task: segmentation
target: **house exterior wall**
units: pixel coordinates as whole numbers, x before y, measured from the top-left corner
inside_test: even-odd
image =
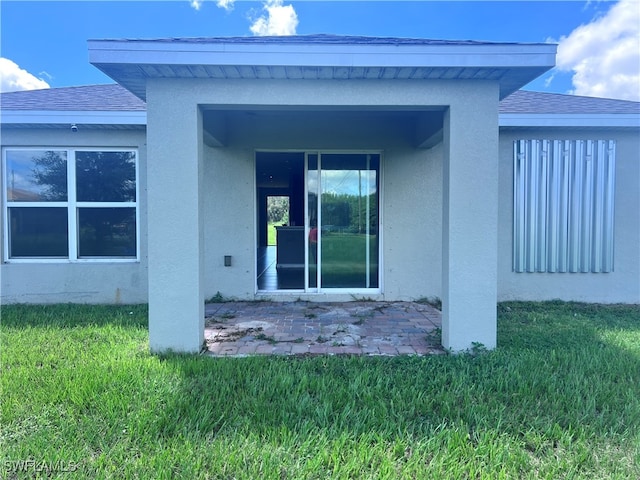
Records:
[[[209,298],[219,292],[226,297],[254,299],[256,286],[255,257],[256,248],[255,173],[255,150],[340,151],[381,151],[383,156],[381,179],[382,200],[381,209],[383,292],[378,298],[392,300],[413,300],[418,298],[440,296],[441,256],[441,214],[442,202],[441,147],[432,150],[416,149],[409,134],[412,126],[409,119],[398,120],[377,118],[352,112],[322,115],[312,112],[274,118],[254,119],[250,124],[233,117],[229,123],[230,131],[229,144],[225,148],[205,148],[205,297]],[[232,255],[232,267],[224,267],[224,255]],[[269,297],[288,295],[268,292]],[[285,138],[277,132],[288,132]],[[317,294],[308,297],[318,299]]]
[[[250,210],[246,200],[217,202],[205,193],[229,181],[246,194],[253,182],[242,176],[216,178],[210,159],[221,159],[220,168],[234,171],[228,162],[238,162],[241,171],[254,176],[253,160],[256,149],[289,149],[349,149],[384,150],[384,172],[394,168],[394,163],[405,162],[405,169],[420,156],[425,164],[429,154],[415,148],[421,142],[400,123],[361,128],[378,113],[400,113],[441,108],[443,138],[442,173],[442,255],[443,345],[455,351],[469,349],[474,341],[494,349],[496,342],[496,291],[497,221],[498,83],[489,81],[342,81],[150,79],[147,83],[149,153],[155,164],[149,171],[149,272],[150,344],[153,351],[175,350],[195,353],[202,346],[202,301],[217,288],[205,279],[240,288],[240,296],[255,289],[255,256],[244,258],[243,254],[256,247],[255,210],[249,219],[241,216]],[[426,183],[417,174],[417,183],[397,181],[381,192],[381,203],[395,205],[390,212],[383,208],[382,229],[401,231],[403,225],[423,225],[402,235],[414,257],[390,276],[391,292],[413,296],[410,284],[421,285],[427,260],[420,246],[428,235],[412,235],[429,227],[426,219],[415,218],[423,205],[411,209],[403,194],[414,190],[410,198],[419,198]],[[223,143],[224,154],[207,151],[203,128],[212,112],[227,115],[225,123],[217,119],[207,144]],[[234,251],[218,251],[219,246],[228,247],[231,237],[240,258],[235,271],[221,272],[218,261],[225,255],[234,256]],[[326,124],[316,123],[323,113],[342,111],[361,113],[360,123],[348,123],[331,114]],[[215,222],[228,226],[231,221],[252,227],[235,226],[226,239],[216,244]],[[388,260],[383,258],[383,291],[386,291]],[[208,215],[210,210],[226,208],[219,216]],[[211,168],[211,184],[207,185],[205,169]],[[229,186],[221,186],[220,195],[232,193]],[[402,261],[398,251],[391,253],[391,260]],[[251,186],[251,205],[255,205],[255,186]],[[178,198],[170,209],[166,196]],[[417,120],[410,125],[414,133],[418,129]],[[218,270],[207,273],[209,263]],[[329,295],[313,299],[338,299]],[[213,237],[211,243],[206,242],[207,233]],[[214,221],[213,229],[204,226]]]
[[[603,303],[640,303],[640,151],[640,133],[636,130],[593,129],[583,130],[556,128],[552,129],[504,130],[500,136],[500,174],[499,221],[498,300],[549,300],[554,299]],[[512,267],[513,228],[513,142],[520,139],[579,140],[616,140],[616,150],[614,241],[614,270],[610,273],[516,273]]]
[[[431,149],[416,148],[417,121],[406,110],[455,104],[466,109],[465,96],[484,95],[483,88],[493,96],[492,84],[480,82],[418,82],[298,81],[152,80],[147,87],[157,101],[196,105],[225,117],[215,122],[223,132],[224,147],[204,147],[204,151],[205,299],[219,292],[224,296],[246,299],[255,298],[256,213],[255,208],[255,152],[259,150],[291,151],[336,150],[359,151],[366,150],[379,151],[383,154],[382,174],[382,294],[370,297],[389,300],[405,300],[441,296],[442,258],[442,143]],[[316,300],[351,300],[351,295],[315,294],[307,297]],[[224,255],[232,255],[232,267],[223,267]],[[280,298],[282,294],[269,292],[269,298]],[[330,114],[327,107],[339,112]],[[296,298],[307,296],[296,293]]]
[[[205,298],[210,298],[219,292],[227,298],[254,299],[256,281],[255,266],[256,260],[254,181],[255,174],[253,153],[252,149],[235,147],[223,148],[215,148],[205,147],[204,156],[204,292]],[[224,255],[232,255],[232,264],[229,268],[224,266]]]
[[[640,164],[638,157],[639,133],[634,131],[552,130],[504,130],[500,133],[498,300],[545,300],[556,299],[595,302],[640,303],[640,223],[637,218],[640,201]],[[356,149],[373,148],[383,151],[383,244],[382,257],[384,268],[383,299],[404,300],[441,296],[442,240],[442,143],[430,149],[415,149],[403,126],[398,128],[375,121],[360,123],[358,135],[346,134],[337,137],[331,133],[319,134],[327,122],[309,118],[305,127],[291,133],[292,142],[284,142],[273,133],[293,126],[291,120],[253,126],[251,130],[232,123],[229,146],[222,148],[204,147],[205,298],[217,293],[247,299],[255,298],[255,246],[254,163],[255,149],[281,149],[286,145],[294,149],[319,148]],[[512,268],[513,176],[513,140],[528,139],[613,139],[617,141],[616,168],[615,264],[613,273],[515,273]],[[146,166],[146,139],[143,131],[94,130],[74,133],[52,129],[15,130],[3,129],[2,147],[62,146],[67,147],[133,147],[138,149],[140,230],[140,262],[114,263],[72,263],[61,261],[22,263],[1,263],[0,268],[0,299],[2,303],[44,303],[67,302],[96,303],[147,303]],[[233,267],[224,267],[223,255],[233,255]],[[375,144],[364,142],[366,132],[374,132]],[[409,205],[418,205],[419,215],[413,212]],[[335,129],[344,132],[344,124]]]
[[[0,304],[15,303],[146,303],[147,297],[146,170],[146,140],[144,130],[128,131],[106,130],[85,130],[81,128],[77,133],[66,129],[2,129],[2,147],[124,147],[138,149],[138,192],[140,259],[136,261],[126,262],[90,261],[73,263],[65,260],[47,260],[27,262],[0,263]],[[0,233],[0,249],[4,248],[4,226]],[[2,250],[2,259],[6,253]]]
[[[204,152],[202,115],[196,104],[181,99],[179,95],[163,96],[159,91],[148,91],[147,128],[148,153],[153,162],[147,170],[148,220],[149,341],[151,350],[155,352],[171,351],[197,353],[202,349],[204,338],[204,208]]]
[[[442,298],[442,168],[443,164],[442,143],[428,150],[391,150],[387,153],[390,158],[385,164],[384,177],[384,289],[385,299],[407,301],[426,298],[433,299]]]

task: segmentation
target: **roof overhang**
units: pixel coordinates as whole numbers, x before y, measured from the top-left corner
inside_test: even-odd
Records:
[[[145,111],[56,111],[16,110],[0,110],[0,124],[9,127],[27,127],[32,128],[45,127],[49,128],[66,127],[72,124],[97,127],[137,128],[146,127],[147,115]],[[602,128],[606,129],[617,128],[640,129],[640,115],[633,114],[511,114],[501,113],[499,117],[499,128],[519,129],[542,128]]]
[[[519,44],[509,43],[402,41],[354,42],[322,42],[306,41],[301,38],[263,41],[248,37],[244,42],[242,38],[142,40],[89,40],[89,59],[91,63],[141,99],[146,99],[146,80],[152,78],[284,79],[327,79],[346,80],[355,79],[480,80],[498,81],[501,99],[554,67],[557,46],[553,44]]]
[[[499,114],[499,126],[502,128],[535,128],[556,127],[579,128],[640,128],[640,115],[636,114],[621,114],[619,113],[609,114],[525,114]]]
[[[147,117],[146,111],[84,111],[22,110],[0,110],[0,123],[4,126],[10,127],[51,128],[67,127],[71,125],[78,125],[96,127],[102,127],[135,128],[146,127]]]

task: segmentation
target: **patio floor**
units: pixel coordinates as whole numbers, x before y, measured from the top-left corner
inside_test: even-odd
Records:
[[[409,302],[380,302],[362,301],[336,303],[255,301],[257,302],[228,302],[205,305],[205,339],[209,356],[288,355],[426,355],[445,353],[440,344],[441,313],[428,304]]]

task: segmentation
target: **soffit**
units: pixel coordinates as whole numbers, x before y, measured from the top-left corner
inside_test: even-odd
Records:
[[[501,99],[555,66],[556,45],[547,44],[529,44],[437,41],[418,39],[390,39],[371,37],[304,36],[300,37],[266,37],[256,40],[252,37],[201,39],[117,40],[89,40],[90,62],[141,99],[146,99],[146,80],[154,78],[271,79],[336,80],[376,80],[385,79],[422,80],[490,80],[499,82]]]

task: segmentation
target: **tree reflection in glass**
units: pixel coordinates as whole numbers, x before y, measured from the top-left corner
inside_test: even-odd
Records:
[[[76,152],[76,166],[77,202],[134,202],[136,198],[136,190],[135,153],[128,151],[107,152],[103,151]]]
[[[67,201],[67,151],[59,151],[7,150],[6,155],[6,171],[7,197],[8,201],[34,202],[57,201]]]

